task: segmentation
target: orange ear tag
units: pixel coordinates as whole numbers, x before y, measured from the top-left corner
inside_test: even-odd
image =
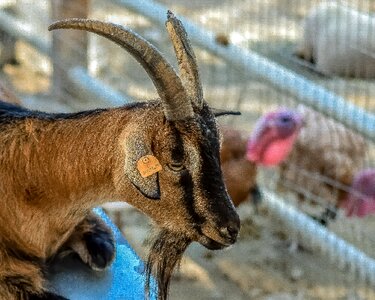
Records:
[[[138,160],[137,164],[137,168],[143,178],[149,177],[150,176],[162,170],[162,167],[158,160],[155,156],[151,155],[145,155]]]

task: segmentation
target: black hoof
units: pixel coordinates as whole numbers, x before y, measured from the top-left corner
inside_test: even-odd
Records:
[[[87,247],[87,249],[91,257],[91,262],[90,267],[96,270],[101,270],[106,268],[112,261],[114,257],[115,253],[115,247],[113,239],[111,234],[107,232],[100,230],[101,231],[86,233],[84,237]]]
[[[28,299],[29,300],[70,300],[66,298],[53,293],[48,292],[44,292],[43,294],[38,295],[34,294],[29,296]]]

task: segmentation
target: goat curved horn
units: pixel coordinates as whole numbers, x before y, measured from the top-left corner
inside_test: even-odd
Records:
[[[104,37],[116,43],[128,51],[144,68],[152,80],[162,101],[165,115],[168,120],[179,120],[188,118],[194,116],[193,108],[185,89],[180,79],[171,65],[165,59],[157,49],[143,38],[130,30],[116,24],[86,19],[72,18],[55,22],[48,27],[48,30],[63,29],[72,29],[83,30],[95,33]]]
[[[189,40],[186,32],[180,20],[177,19],[171,11],[168,11],[167,16],[166,26],[171,40],[173,44],[175,53],[177,58],[180,72],[180,77],[188,94],[191,98],[193,104],[200,108],[202,107],[203,103],[203,92],[201,82],[199,76],[199,72],[195,55]]]

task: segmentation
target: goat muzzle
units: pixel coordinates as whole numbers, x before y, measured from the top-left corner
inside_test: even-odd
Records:
[[[202,234],[198,241],[200,243],[207,248],[212,250],[216,250],[225,248],[233,244],[237,241],[238,234],[240,230],[240,221],[238,215],[234,218],[224,223],[218,224],[211,223],[207,223],[203,225],[201,230]]]

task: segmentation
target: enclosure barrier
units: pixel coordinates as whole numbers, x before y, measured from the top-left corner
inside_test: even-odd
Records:
[[[331,92],[295,73],[253,52],[231,45],[225,47],[217,44],[213,33],[204,30],[187,20],[179,16],[188,32],[189,36],[196,44],[223,59],[239,69],[249,74],[256,74],[273,84],[279,88],[287,91],[297,96],[301,102],[329,116],[361,133],[372,141],[375,141],[375,116],[369,113],[353,104],[349,103],[343,98]],[[31,32],[30,28],[9,14],[0,10],[0,27],[10,35],[27,42],[46,55],[50,56],[50,47],[47,41],[41,39]],[[114,3],[149,18],[152,22],[164,27],[166,16],[167,7],[150,0],[141,0],[137,1],[127,0],[110,0]],[[92,88],[92,94],[100,101],[104,103],[115,96],[115,103],[119,102],[124,103],[128,102],[127,98],[122,96],[118,93],[108,87],[103,88],[102,83],[98,80],[93,78],[84,71],[86,74],[79,72],[81,76],[72,75],[76,79],[75,83],[83,90],[87,83],[93,84]]]
[[[68,76],[75,88],[83,95],[87,98],[90,98],[98,106],[118,106],[130,102],[130,98],[121,94],[99,80],[89,75],[86,69],[78,67],[68,70]],[[41,38],[33,32],[32,28],[16,18],[5,12],[0,10],[0,28],[10,35],[18,39],[26,42],[46,56],[51,57],[51,46],[47,40]],[[81,107],[77,107],[78,103],[71,103],[76,108],[83,108]]]
[[[50,55],[50,46],[46,40],[42,39],[33,32],[29,25],[23,22],[12,16],[4,11],[0,10],[0,28],[4,31],[9,35],[24,41],[28,43],[42,53],[48,56]]]
[[[375,142],[375,116],[354,105],[347,102],[342,98],[316,84],[253,52],[231,45],[225,47],[217,44],[213,34],[202,29],[183,18],[179,17],[182,21],[190,37],[196,44],[223,59],[244,72],[258,75],[279,88],[296,95],[301,102],[312,107],[361,133],[369,139]],[[271,212],[278,217],[307,243],[311,243],[319,248],[342,266],[348,267],[351,271],[359,274],[360,278],[375,287],[375,261],[351,245],[295,209],[269,191],[264,191],[264,202]],[[98,99],[108,102],[110,98],[113,105],[117,105],[128,101],[117,92],[111,90],[96,79],[92,78],[85,70],[79,68],[68,71],[72,81]],[[44,54],[50,56],[50,44],[36,36],[21,21],[0,10],[0,27],[10,35],[27,42]],[[167,8],[164,6],[149,0],[110,0],[114,3],[146,17],[160,26],[164,27]]]
[[[233,45],[223,46],[217,44],[213,33],[204,30],[183,17],[179,16],[185,27],[191,40],[204,49],[224,60],[247,74],[256,74],[277,87],[296,96],[298,100],[322,113],[331,117],[362,134],[375,143],[375,116],[369,113],[353,104],[349,103],[343,98],[291,71],[253,52],[239,48]],[[264,191],[265,204],[272,213],[282,220],[287,226],[298,234],[303,241],[319,247],[324,253],[328,253],[333,262],[339,262],[339,266],[349,268],[350,272],[355,272],[359,275],[359,279],[375,287],[375,260],[371,258],[324,227],[312,220],[304,214],[298,211],[270,192]],[[141,0],[137,1],[127,0],[110,0],[114,3],[146,17],[159,26],[164,26],[166,15],[167,7],[150,0]]]
[[[251,51],[245,50],[233,45],[223,46],[217,44],[214,34],[203,29],[184,18],[179,16],[185,27],[191,40],[198,45],[228,62],[232,65],[248,74],[256,74],[281,89],[289,92],[298,97],[299,101],[331,117],[362,134],[375,143],[375,116],[369,113],[353,104],[349,103],[343,98],[291,71]],[[111,1],[128,9],[144,16],[160,26],[164,26],[166,18],[166,13],[168,8],[151,0],[111,0]]]
[[[91,76],[87,72],[87,70],[81,67],[74,67],[68,71],[68,76],[72,83],[79,91],[80,95],[85,95],[85,98],[91,99],[89,104],[94,104],[98,106],[104,105],[108,107],[108,105],[116,107],[132,101],[130,100],[101,81]],[[86,107],[80,107],[80,109],[84,109]],[[71,104],[74,105],[74,103]]]
[[[339,268],[345,268],[352,272],[359,275],[359,278],[371,286],[375,287],[375,260],[365,254],[358,249],[337,236],[326,228],[291,206],[271,192],[263,189],[262,192],[264,203],[269,209],[271,213],[281,220],[292,231],[301,238],[302,242],[318,248],[325,254],[328,254],[330,258],[333,262],[338,263]]]

